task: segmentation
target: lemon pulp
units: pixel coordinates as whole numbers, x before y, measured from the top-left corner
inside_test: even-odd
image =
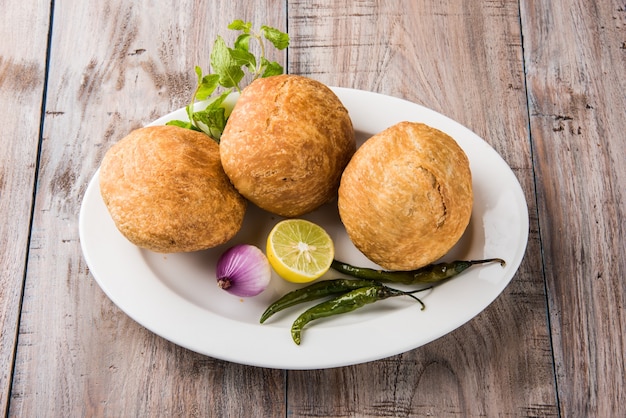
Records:
[[[287,219],[276,224],[268,236],[266,252],[271,266],[281,277],[290,282],[303,283],[312,281],[320,277],[328,271],[334,257],[334,245],[332,239],[324,229],[318,225],[309,221],[301,219]]]

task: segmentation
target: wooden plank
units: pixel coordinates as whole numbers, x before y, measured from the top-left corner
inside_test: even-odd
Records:
[[[107,149],[128,132],[187,103],[195,85],[194,65],[207,68],[213,39],[226,31],[227,24],[238,18],[285,28],[285,9],[281,1],[247,2],[210,1],[132,2],[111,0],[98,2],[56,2],[50,64],[50,77],[41,164],[17,356],[10,411],[10,416],[285,416],[284,372],[237,365],[201,356],[176,346],[147,331],[131,320],[108,299],[93,280],[82,256],[78,238],[78,215],[83,193]]]
[[[366,364],[329,370],[289,372],[288,413],[298,416],[363,416],[482,415],[543,416],[558,415],[549,333],[546,318],[546,305],[536,211],[525,92],[518,5],[511,1],[462,2],[438,1],[350,2],[339,6],[307,0],[289,1],[290,34],[292,38],[289,71],[310,76],[329,84],[375,91],[408,99],[436,110],[464,124],[484,138],[505,158],[520,180],[528,201],[530,214],[530,238],[526,255],[519,272],[501,296],[479,316],[445,337],[405,354]]]
[[[624,416],[626,412],[626,338],[624,332],[626,328],[626,262],[624,247],[626,235],[626,206],[624,198],[626,179],[626,137],[623,126],[626,115],[626,48],[624,35],[626,30],[626,5],[620,1],[589,2],[560,0],[548,2],[521,1],[525,53],[527,65],[530,118],[537,176],[539,220],[544,256],[561,412],[563,416]]]
[[[27,254],[40,127],[40,115],[45,77],[47,40],[49,19],[49,2],[39,1],[27,3],[16,4],[8,8],[3,7],[3,11],[0,15],[0,99],[0,125],[2,129],[2,146],[0,150],[0,234],[0,362],[3,366],[0,375],[0,411],[7,411],[25,271],[25,262]]]

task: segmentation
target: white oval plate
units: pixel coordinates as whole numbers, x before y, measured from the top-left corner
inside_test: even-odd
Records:
[[[257,297],[244,299],[230,295],[217,287],[215,280],[215,265],[217,258],[225,249],[237,243],[251,243],[264,249],[266,236],[280,218],[250,205],[241,232],[228,243],[207,251],[177,254],[159,254],[137,248],[124,238],[116,228],[101,198],[97,171],[89,184],[81,207],[79,223],[81,246],[90,271],[107,296],[122,310],[141,325],[175,344],[212,357],[248,365],[286,369],[311,369],[343,366],[381,359],[419,347],[456,329],[486,308],[503,290],[513,277],[524,256],[528,235],[528,212],[523,192],[513,172],[493,148],[471,131],[445,116],[416,104],[396,98],[370,92],[341,88],[333,88],[351,115],[359,144],[369,137],[398,122],[406,120],[426,123],[454,137],[467,154],[471,164],[475,201],[470,224],[462,238],[444,259],[477,259],[498,257],[508,262],[504,268],[497,263],[472,267],[456,278],[420,295],[427,308],[422,311],[417,303],[408,297],[387,299],[351,313],[313,322],[303,330],[301,346],[291,340],[290,324],[308,305],[291,308],[277,314],[262,325],[258,322],[261,314],[271,302],[297,286],[274,276],[269,288]],[[331,234],[336,246],[336,258],[359,266],[375,266],[353,246],[339,220],[335,201],[305,217],[321,225]],[[163,124],[170,119],[186,119],[185,109],[180,109],[152,123]],[[331,270],[325,277],[337,277]]]

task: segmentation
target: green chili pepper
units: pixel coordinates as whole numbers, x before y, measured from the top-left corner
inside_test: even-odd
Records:
[[[327,296],[343,293],[366,286],[377,285],[371,280],[332,279],[334,280],[328,280],[320,281],[299,289],[289,292],[271,304],[262,315],[259,322],[262,323],[274,314],[289,307],[302,303],[310,301]]]
[[[415,270],[405,271],[396,271],[378,270],[370,268],[360,267],[356,267],[349,264],[334,260],[331,265],[332,268],[342,273],[361,279],[366,279],[407,284],[414,284],[433,283],[454,277],[468,268],[473,265],[494,262],[498,262],[504,267],[505,261],[499,258],[491,258],[493,259],[463,261],[459,260],[447,263],[432,264]]]
[[[423,310],[425,306],[422,301],[411,293],[427,290],[423,289],[407,292],[382,285],[373,284],[368,286],[358,288],[321,303],[303,312],[294,322],[291,329],[292,337],[295,343],[299,345],[301,341],[301,332],[304,326],[310,322],[316,319],[350,312],[364,306],[386,298],[398,296],[410,296],[421,304]]]

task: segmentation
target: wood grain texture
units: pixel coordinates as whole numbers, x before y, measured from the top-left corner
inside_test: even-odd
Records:
[[[370,90],[405,98],[436,110],[468,126],[500,152],[519,178],[529,203],[531,229],[527,252],[519,272],[502,295],[480,315],[456,331],[423,347],[392,358],[357,366],[329,370],[289,372],[289,413],[299,416],[378,416],[469,415],[558,416],[549,333],[545,320],[546,305],[536,213],[524,80],[518,3],[499,1],[475,2],[421,2],[405,1],[353,2],[340,5],[304,0],[289,2],[290,34],[293,40],[289,55],[289,71],[310,76],[328,84]]]
[[[623,126],[626,118],[626,5],[623,1],[579,2],[521,2],[528,86],[530,122],[535,158],[540,234],[543,247],[561,412],[563,416],[624,416],[626,412],[626,337],[624,333],[626,326],[626,260],[625,256],[626,216],[625,190],[626,178],[626,137]]]
[[[0,126],[2,126],[0,156],[0,274],[0,393],[0,412],[7,411],[22,294],[30,230],[31,211],[35,185],[35,178],[46,65],[46,53],[49,17],[49,8],[46,2],[38,1],[7,8],[0,4],[3,11],[0,15],[0,89]],[[30,25],[23,25],[26,20]]]
[[[437,0],[363,0],[347,2],[320,0],[264,0],[257,2],[214,0],[0,2],[0,122],[3,129],[0,157],[0,323],[0,411],[6,416],[244,416],[248,417],[557,416],[625,416],[626,307],[626,207],[624,200],[626,141],[623,126],[626,115],[626,5],[623,1]],[[410,352],[369,363],[326,370],[290,371],[255,368],[217,360],[183,349],[146,330],[117,308],[95,283],[81,253],[78,237],[78,214],[85,189],[107,149],[129,131],[186,104],[195,85],[194,65],[207,68],[212,41],[235,17],[288,30],[292,40],[289,50],[270,57],[286,63],[287,72],[309,76],[327,84],[380,92],[422,104],[464,124],[492,145],[514,170],[529,203],[530,235],[525,259],[510,285],[486,310],[454,332]],[[49,66],[46,62],[47,37],[51,34]]]
[[[216,35],[224,33],[228,24],[237,17],[283,28],[286,20],[281,2],[269,1],[256,4],[207,1],[104,1],[100,2],[55,2],[46,117],[33,225],[9,415],[22,416],[284,416],[284,372],[236,365],[198,355],[159,338],[132,321],[107,298],[90,275],[82,255],[78,238],[78,214],[84,191],[107,149],[129,131],[186,104],[195,85],[194,65],[208,66],[210,48]]]

